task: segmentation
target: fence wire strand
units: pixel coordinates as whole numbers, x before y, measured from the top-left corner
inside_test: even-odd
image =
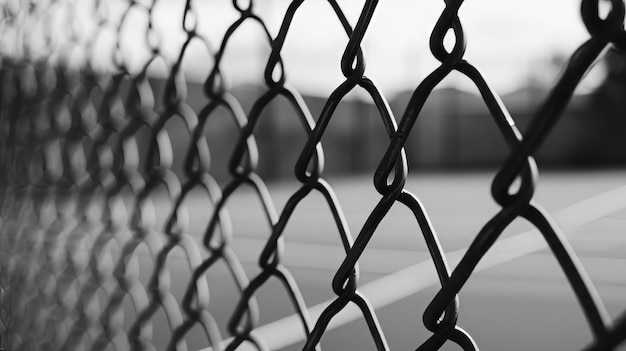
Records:
[[[271,280],[278,281],[287,297],[284,302],[298,317],[306,337],[304,350],[318,350],[332,318],[351,303],[359,308],[377,350],[390,349],[374,308],[359,288],[359,260],[394,204],[408,208],[420,230],[441,284],[423,313],[423,324],[432,334],[415,349],[438,350],[449,340],[465,350],[479,350],[471,335],[459,325],[459,294],[481,260],[502,233],[516,218],[523,218],[540,231],[567,278],[588,323],[594,341],[585,350],[615,349],[626,337],[624,314],[612,321],[585,269],[549,213],[533,200],[539,173],[533,155],[554,128],[584,75],[609,46],[625,51],[624,0],[611,0],[609,14],[600,17],[598,0],[581,0],[581,17],[591,37],[571,55],[560,78],[539,106],[523,136],[513,118],[479,70],[464,58],[468,40],[462,26],[461,0],[447,0],[430,36],[430,53],[440,65],[417,84],[398,121],[378,85],[366,75],[366,58],[361,48],[379,1],[365,0],[357,20],[352,25],[337,0],[327,0],[328,7],[345,32],[347,43],[338,64],[344,79],[327,98],[319,116],[313,116],[303,97],[289,82],[281,53],[304,0],[290,1],[275,36],[257,11],[260,1],[231,1],[236,15],[220,42],[212,42],[198,30],[205,16],[194,0],[180,2],[183,43],[176,55],[168,55],[154,14],[161,1],[100,1],[52,0],[44,1],[2,1],[0,28],[0,175],[1,179],[0,232],[1,350],[189,350],[188,333],[200,327],[208,348],[234,350],[245,342],[266,351],[267,343],[254,332],[261,320],[258,293]],[[451,270],[437,234],[418,196],[406,190],[408,138],[432,91],[455,70],[473,82],[510,151],[493,180],[490,193],[500,208],[475,236],[459,264]],[[363,90],[376,108],[389,143],[373,174],[374,187],[381,197],[354,237],[333,189],[325,177],[323,139],[341,101],[353,90]],[[311,319],[302,291],[284,261],[287,228],[297,207],[313,193],[320,193],[331,215],[345,254],[330,284],[336,297],[315,321]],[[255,131],[273,100],[286,100],[307,139],[293,167],[299,186],[282,209],[277,208],[259,169],[260,152]],[[271,49],[264,70],[264,91],[247,112],[232,91],[222,64],[232,37],[249,21],[261,27],[262,39]],[[267,234],[258,259],[258,273],[247,273],[232,244],[235,233],[227,205],[242,188],[251,189],[260,204],[266,225],[258,230]],[[225,111],[238,131],[227,166],[228,178],[223,186],[216,180],[210,154],[226,151],[210,149],[205,130],[218,111]],[[213,314],[208,274],[224,267],[239,297],[224,326]],[[209,58],[203,84],[204,106],[198,110],[189,106],[185,68],[190,45],[200,45]],[[173,295],[171,266],[174,252],[183,252],[189,277],[181,299]],[[202,197],[207,205],[203,235],[193,236],[187,206],[191,194]],[[138,16],[145,20],[141,63],[128,48],[128,29]],[[178,120],[185,135],[186,154],[176,154],[168,126]],[[160,92],[150,80],[153,66],[165,67],[166,77]],[[154,326],[159,316],[165,316],[168,336]],[[159,218],[154,206],[168,207],[167,218]],[[108,46],[107,67],[102,66],[103,46]],[[182,173],[175,173],[173,164],[182,160]],[[156,342],[158,337],[168,339],[166,345]],[[445,47],[451,36],[452,48]]]

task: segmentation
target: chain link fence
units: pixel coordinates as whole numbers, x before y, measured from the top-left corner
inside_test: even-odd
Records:
[[[437,350],[450,341],[465,350],[478,350],[472,336],[458,324],[459,293],[502,232],[518,217],[526,220],[539,230],[569,281],[594,337],[584,350],[608,350],[617,347],[626,336],[626,315],[612,320],[568,241],[546,211],[532,200],[539,175],[532,155],[548,137],[586,72],[608,47],[626,50],[623,0],[611,0],[609,13],[601,17],[599,0],[581,0],[581,15],[590,36],[570,57],[558,81],[539,105],[523,137],[506,108],[475,66],[464,58],[467,41],[462,25],[461,0],[447,0],[430,36],[430,51],[441,64],[419,83],[397,121],[377,84],[367,78],[366,58],[360,47],[377,8],[377,0],[366,0],[356,21],[349,21],[337,0],[328,0],[328,9],[342,26],[348,41],[339,64],[344,79],[328,97],[320,114],[314,117],[299,92],[291,86],[280,55],[304,0],[291,1],[274,36],[256,10],[261,2],[252,0],[227,3],[237,14],[220,42],[212,42],[199,31],[205,16],[194,1],[179,2],[184,43],[174,58],[164,54],[160,35],[153,22],[153,10],[160,1],[2,1],[0,89],[0,154],[2,194],[0,225],[1,346],[6,350],[187,350],[189,333],[202,334],[204,348],[233,350],[246,345],[262,351],[269,348],[257,329],[260,325],[258,291],[275,279],[286,293],[284,303],[292,306],[307,350],[320,349],[320,342],[336,315],[351,305],[356,306],[377,350],[389,349],[375,309],[360,288],[358,262],[393,205],[407,208],[420,229],[438,276],[440,288],[423,312],[423,323],[432,336],[414,347],[420,350]],[[473,81],[510,151],[492,181],[491,196],[501,207],[477,234],[455,269],[450,268],[436,233],[420,200],[406,189],[408,141],[416,121],[434,88],[454,70]],[[323,139],[335,112],[344,97],[357,88],[365,92],[376,108],[389,142],[376,169],[369,170],[380,198],[354,237],[330,183],[324,179],[324,154],[341,150],[323,150]],[[314,319],[292,273],[283,263],[287,229],[295,209],[313,192],[322,196],[333,219],[345,254],[330,283],[336,296]],[[305,138],[292,171],[300,186],[279,210],[258,170],[260,156],[255,132],[266,108],[277,98],[288,102]],[[264,71],[264,91],[247,112],[230,89],[222,65],[229,41],[249,21],[258,25],[271,49]],[[247,272],[231,244],[235,233],[227,206],[240,188],[251,189],[267,220],[256,273]],[[188,106],[184,66],[188,46],[200,45],[207,51],[207,74],[202,87],[205,102],[200,110]],[[215,317],[210,292],[224,283],[210,284],[208,277],[215,269],[226,271],[238,297],[225,322]],[[205,126],[217,112],[226,114],[238,132],[230,150],[210,148]],[[193,194],[205,198],[204,228],[201,236],[191,234],[187,200]],[[142,50],[132,52],[125,40],[128,25],[140,17],[145,25]],[[181,281],[170,271],[175,251],[185,258],[188,275],[181,298],[171,292]],[[223,185],[214,178],[210,155],[230,152],[223,172],[229,176]],[[185,133],[185,153],[173,150],[170,125],[174,123]],[[166,82],[159,93],[151,83],[150,70],[155,64],[165,68]],[[180,165],[182,172],[173,172],[173,164]]]

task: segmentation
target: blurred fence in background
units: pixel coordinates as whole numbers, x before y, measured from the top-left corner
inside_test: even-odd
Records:
[[[436,90],[424,106],[423,117],[417,121],[417,127],[407,145],[409,167],[417,169],[435,171],[496,169],[508,153],[506,144],[491,121],[488,110],[478,94],[450,87]],[[536,154],[537,162],[546,169],[623,168],[626,163],[626,149],[620,143],[621,136],[626,135],[625,100],[615,96],[626,86],[626,76],[615,84],[603,83],[595,92],[574,96],[554,134]],[[376,106],[367,100],[355,97],[343,101],[336,113],[336,121],[325,137],[325,145],[333,149],[342,149],[342,153],[327,156],[326,173],[332,175],[367,174],[378,162],[389,139],[378,127],[376,119]],[[271,179],[286,179],[292,177],[293,165],[303,145],[303,136],[297,121],[290,117],[291,107],[285,101],[275,100],[264,110],[264,116],[255,133],[259,138],[259,147],[263,150],[259,173]],[[522,132],[527,127],[538,101],[542,99],[548,90],[547,86],[527,86],[520,90],[503,95],[502,98]],[[237,136],[236,128],[227,122],[226,112],[222,111],[222,118],[206,130],[206,136],[215,148],[227,148]],[[232,88],[245,109],[249,109],[253,103],[264,91],[262,86],[247,85]],[[201,84],[188,83],[188,103],[199,113],[204,100]],[[169,130],[176,152],[185,153],[187,134],[173,125]],[[314,115],[319,115],[326,100],[321,97],[303,95],[304,99]],[[408,92],[391,97],[389,102],[392,110],[401,112],[411,96]],[[229,152],[212,155],[215,163],[224,165],[228,162]],[[152,80],[156,96],[162,90],[165,80]],[[220,179],[227,177],[227,173],[215,174]],[[226,167],[215,167],[225,171]]]

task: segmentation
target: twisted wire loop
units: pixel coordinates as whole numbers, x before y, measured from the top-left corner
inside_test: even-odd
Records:
[[[388,185],[387,177],[374,179],[374,183],[377,191],[383,196],[366,221],[355,241],[347,250],[346,257],[334,277],[332,286],[334,291],[338,296],[322,313],[312,332],[308,336],[304,349],[309,350],[318,345],[328,325],[334,316],[346,307],[351,301],[360,309],[367,324],[377,349],[382,350],[390,349],[374,311],[366,297],[358,291],[357,261],[365,249],[375,230],[396,200],[400,201],[411,208],[418,219],[427,240],[434,239],[430,225],[423,209],[414,196],[404,190],[407,173],[407,162],[403,147],[399,147],[399,153],[392,161],[395,168],[393,180]],[[366,1],[354,30],[347,24],[343,25],[350,38],[341,60],[341,69],[346,79],[330,96],[325,105],[314,129],[296,165],[296,171],[301,180],[307,178],[305,170],[313,155],[313,148],[318,145],[331,118],[334,111],[344,96],[357,86],[365,90],[376,105],[383,124],[390,137],[396,132],[396,123],[390,108],[374,82],[365,76],[365,63],[360,46],[376,7],[378,1]],[[430,251],[438,268],[443,268],[447,278],[447,271],[441,250],[435,238]]]
[[[623,50],[624,24],[624,1],[611,1],[612,8],[605,19],[601,19],[598,14],[598,1],[590,1],[583,0],[581,10],[583,19],[592,37],[577,50],[571,57],[562,76],[548,95],[533,117],[523,140],[515,129],[503,134],[507,139],[512,151],[492,182],[492,195],[502,208],[495,216],[484,225],[447,281],[433,299],[424,312],[424,323],[436,324],[438,319],[471,275],[476,266],[506,227],[517,217],[522,217],[532,224],[540,231],[564,272],[581,306],[594,337],[594,348],[601,344],[606,350],[615,347],[622,341],[615,337],[615,332],[608,327],[610,319],[604,305],[575,253],[562,233],[546,211],[532,201],[537,175],[537,171],[532,155],[556,123],[578,84],[598,56],[609,42]],[[466,75],[475,82],[494,117],[501,116],[503,111],[499,106],[478,72],[466,62],[460,61],[453,68]],[[522,180],[517,192],[511,190],[516,177]],[[436,57],[441,51],[442,47],[431,47]],[[614,330],[623,329],[623,321],[619,322]],[[500,129],[508,127],[506,123],[498,123]]]
[[[339,65],[344,79],[329,96],[316,119],[302,97],[289,81],[282,55],[294,21],[301,15],[303,0],[290,0],[275,36],[257,8],[261,1],[231,1],[236,17],[217,46],[199,30],[204,17],[196,0],[180,1],[183,41],[178,51],[169,55],[156,16],[161,0],[104,1],[53,0],[36,2],[8,0],[0,3],[0,329],[0,350],[191,350],[191,331],[199,329],[212,350],[234,350],[244,345],[267,351],[269,343],[258,330],[263,310],[259,292],[272,281],[278,281],[287,298],[284,303],[297,318],[306,350],[319,350],[331,321],[351,303],[358,308],[377,350],[390,349],[373,305],[359,289],[359,259],[396,202],[409,209],[428,249],[441,286],[423,312],[423,324],[433,334],[415,347],[419,350],[439,350],[449,340],[465,350],[479,350],[471,335],[458,325],[460,292],[485,254],[514,219],[523,218],[539,230],[563,270],[587,320],[594,339],[584,350],[609,350],[618,346],[626,336],[626,313],[612,321],[579,259],[550,215],[532,199],[539,174],[533,155],[555,126],[583,76],[608,46],[626,51],[624,0],[610,0],[611,8],[605,17],[599,15],[599,0],[581,0],[581,17],[591,37],[573,53],[560,79],[539,106],[523,137],[503,103],[476,67],[464,58],[467,42],[459,14],[463,0],[444,0],[445,6],[430,36],[430,52],[441,64],[417,85],[398,123],[378,85],[366,75],[366,56],[361,47],[379,1],[365,0],[353,27],[337,0],[325,1],[348,38]],[[431,92],[455,70],[473,82],[511,152],[493,179],[491,193],[501,208],[480,230],[456,267],[450,268],[434,227],[418,197],[407,189],[408,165],[405,146]],[[322,141],[338,107],[351,91],[363,90],[375,108],[390,142],[373,175],[374,188],[381,196],[354,238],[338,199],[324,175],[324,150]],[[302,202],[316,192],[322,196],[345,254],[330,283],[334,296],[315,321],[299,286],[284,260],[292,219]],[[261,172],[257,125],[271,112],[268,106],[278,100],[288,103],[290,118],[297,119],[307,138],[293,168],[298,187],[279,210]],[[224,65],[232,38],[248,22],[260,27],[270,51],[262,73],[264,90],[247,112],[231,89]],[[236,234],[229,211],[238,191],[248,187],[267,225],[257,229],[265,238],[257,263],[258,273],[248,273],[233,246]],[[227,181],[221,186],[211,162],[210,150],[206,132],[210,121],[225,111],[238,131],[229,156]],[[202,77],[203,106],[197,110],[190,105],[185,65],[194,44],[209,56],[207,77]],[[211,310],[221,302],[212,300],[209,275],[221,266],[226,268],[228,282],[237,289],[237,302],[225,321],[216,320]],[[147,20],[140,33],[144,57],[128,50],[125,41],[130,28],[137,31],[136,15]],[[204,201],[201,236],[194,236],[187,205],[201,197]],[[171,125],[176,124],[184,132],[185,153],[176,156]],[[189,274],[182,296],[175,295],[172,280],[181,270]],[[166,67],[162,92],[150,81],[154,67]],[[108,47],[107,67],[101,67],[103,47]],[[451,48],[443,45],[447,36],[455,40]],[[176,161],[182,161],[182,169],[176,173]],[[166,208],[165,216],[155,208]],[[180,268],[179,255],[186,261]]]

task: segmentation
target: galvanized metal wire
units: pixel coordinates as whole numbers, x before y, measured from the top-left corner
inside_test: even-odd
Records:
[[[599,0],[581,0],[581,15],[590,36],[571,56],[562,75],[535,113],[528,130],[522,135],[499,97],[475,66],[464,58],[467,40],[459,13],[463,0],[445,0],[445,6],[430,36],[430,51],[441,64],[417,85],[398,122],[380,89],[367,75],[366,58],[361,46],[379,1],[366,0],[353,26],[336,0],[326,2],[349,39],[339,64],[344,79],[327,98],[319,116],[314,116],[298,91],[289,84],[281,53],[303,0],[291,0],[275,36],[255,10],[259,1],[233,1],[231,5],[238,14],[219,43],[213,43],[197,30],[204,17],[193,0],[181,1],[184,42],[175,58],[164,54],[162,39],[152,20],[157,0],[121,2],[122,14],[114,17],[109,1],[2,1],[0,88],[0,175],[2,184],[0,277],[3,338],[1,346],[8,350],[188,350],[187,335],[194,327],[201,327],[209,347],[233,350],[246,342],[263,351],[268,346],[255,332],[260,320],[257,293],[271,278],[280,282],[307,338],[304,350],[320,349],[320,342],[334,316],[351,303],[359,308],[377,350],[390,349],[374,309],[359,288],[359,259],[394,204],[406,207],[418,225],[439,277],[440,287],[423,313],[423,323],[433,334],[415,349],[438,350],[449,340],[465,350],[477,350],[479,346],[459,324],[459,295],[478,264],[505,229],[517,218],[524,218],[542,233],[578,300],[594,339],[584,350],[611,350],[626,338],[626,314],[612,321],[579,259],[547,211],[532,199],[539,175],[533,156],[558,121],[582,78],[607,47],[626,50],[623,0],[610,0],[611,8],[606,17],[599,16]],[[493,179],[491,195],[501,207],[477,234],[458,265],[450,270],[436,231],[418,197],[407,190],[407,141],[429,95],[453,70],[473,81],[511,152]],[[354,238],[332,187],[324,177],[323,139],[341,101],[356,88],[366,92],[377,111],[390,142],[373,175],[374,187],[381,197]],[[287,227],[297,206],[314,191],[324,197],[346,255],[330,283],[336,296],[316,322],[310,318],[305,299],[290,270],[283,263]],[[254,130],[270,104],[277,99],[287,101],[307,138],[294,166],[295,176],[300,185],[281,210],[276,207],[264,179],[258,174],[259,151]],[[229,41],[248,21],[258,24],[271,50],[264,72],[264,91],[247,113],[229,87],[222,65]],[[232,246],[234,231],[226,205],[241,187],[251,187],[262,208],[268,235],[258,260],[259,274],[248,275]],[[228,165],[229,180],[222,187],[213,175],[210,155],[224,150],[209,150],[205,127],[218,110],[226,111],[239,131]],[[219,265],[226,267],[239,295],[224,336],[210,310],[210,285],[205,276]],[[199,43],[212,59],[203,86],[206,103],[198,112],[188,104],[184,68],[188,47]],[[145,59],[137,69],[123,43],[126,27],[138,12],[145,20]],[[185,203],[190,194],[201,194],[211,206],[202,238],[190,235]],[[179,302],[172,293],[169,264],[174,250],[183,250],[191,277]],[[175,155],[166,126],[174,120],[182,121],[188,139],[186,155]],[[100,36],[112,36],[111,69],[97,69]],[[161,97],[154,93],[149,70],[157,61],[168,69]],[[153,324],[158,313],[165,314],[169,326],[168,345],[156,345]],[[153,205],[164,200],[169,203],[169,216],[164,220],[155,217]],[[149,278],[137,273],[148,249]],[[183,156],[183,174],[173,172],[173,162]],[[447,35],[454,38],[451,50],[443,44]],[[129,313],[122,305],[130,299],[133,311]]]

